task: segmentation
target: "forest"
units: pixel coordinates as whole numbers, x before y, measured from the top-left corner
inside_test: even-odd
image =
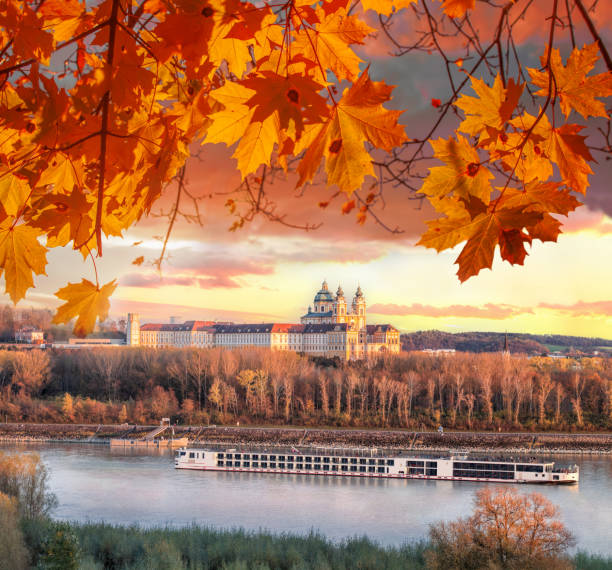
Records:
[[[557,359],[495,353],[460,353],[441,355],[403,353],[374,361],[348,363],[335,360],[310,358],[294,353],[252,348],[230,350],[218,348],[200,349],[99,348],[84,350],[56,350],[0,351],[0,415],[6,421],[98,423],[157,423],[161,417],[171,417],[173,422],[192,425],[227,424],[375,427],[417,429],[431,429],[440,425],[454,429],[602,430],[612,428],[612,361],[603,358]]]
[[[402,350],[409,351],[428,349],[453,349],[464,352],[487,352],[502,351],[507,340],[509,352],[532,354],[536,355],[549,354],[551,346],[557,347],[563,352],[575,354],[585,353],[590,354],[596,351],[605,352],[612,350],[612,341],[602,338],[573,336],[554,334],[540,335],[525,333],[467,332],[451,333],[435,330],[427,330],[401,334],[401,339]]]

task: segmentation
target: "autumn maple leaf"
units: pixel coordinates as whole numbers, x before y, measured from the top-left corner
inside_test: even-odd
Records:
[[[412,4],[417,2],[419,0],[361,0],[361,3],[364,10],[372,10],[382,15],[387,16],[404,8],[408,8]]]
[[[465,137],[458,135],[457,139],[451,138],[447,140],[442,138],[430,141],[435,157],[444,162],[445,166],[432,167],[419,192],[428,196],[436,210],[436,201],[452,194],[467,199],[474,196],[480,199],[483,203],[488,204],[492,190],[490,181],[494,176],[486,167],[480,164],[480,158],[475,148],[473,148]]]
[[[465,112],[466,117],[459,127],[459,130],[472,136],[477,136],[487,133],[480,141],[481,145],[486,144],[494,130],[493,136],[497,137],[497,132],[503,131],[505,125],[511,118],[513,113],[517,106],[525,84],[518,84],[510,77],[505,88],[499,74],[495,77],[494,86],[490,87],[483,81],[473,77],[470,84],[478,97],[462,95],[454,104]]]
[[[32,274],[45,274],[46,260],[46,249],[38,241],[38,237],[42,234],[39,230],[23,224],[14,225],[14,218],[7,218],[0,225],[0,276],[4,271],[5,289],[15,303],[22,299],[29,288],[34,286]]]
[[[444,13],[449,17],[454,18],[458,18],[463,17],[468,10],[474,8],[475,4],[475,0],[442,0]]]
[[[504,243],[502,257],[512,263],[522,264],[526,253],[523,243],[531,241],[530,236],[521,230],[536,225],[542,218],[542,212],[530,212],[522,207],[497,209],[492,205],[487,210],[472,217],[467,211],[458,209],[453,216],[427,222],[429,229],[416,244],[442,251],[451,248],[465,241],[466,243],[455,262],[459,266],[457,274],[461,282],[479,273],[481,269],[492,267],[495,250],[500,240]],[[520,237],[514,231],[520,232]],[[520,247],[517,241],[521,241]]]
[[[597,75],[588,76],[598,58],[598,45],[594,43],[589,45],[585,45],[582,49],[574,48],[567,61],[567,66],[563,65],[559,49],[553,48],[550,55],[550,66],[554,79],[554,89],[559,98],[561,109],[567,118],[573,109],[586,118],[590,116],[608,117],[604,103],[596,98],[612,96],[612,72],[608,71]],[[542,88],[534,94],[544,97],[548,96],[550,84],[550,72],[527,68],[533,83]],[[541,57],[542,67],[546,67],[547,53]]]
[[[324,156],[326,160],[327,184],[336,184],[340,189],[349,194],[360,187],[366,175],[375,176],[371,157],[364,147],[366,141],[375,147],[388,151],[407,140],[403,126],[397,123],[401,111],[387,110],[381,105],[390,99],[393,87],[381,82],[370,81],[367,68],[352,86],[344,91],[342,98],[334,108],[328,121],[320,126],[313,127],[309,137],[300,143],[305,146],[308,140],[308,147],[297,169],[300,176],[298,186],[312,179]]]
[[[117,286],[115,280],[111,281],[100,288],[85,278],[79,283],[70,283],[56,292],[55,295],[66,302],[58,308],[53,320],[54,323],[66,323],[72,319],[77,318],[74,328],[74,334],[82,338],[93,331],[97,317],[101,322],[107,317],[110,306],[109,298]]]

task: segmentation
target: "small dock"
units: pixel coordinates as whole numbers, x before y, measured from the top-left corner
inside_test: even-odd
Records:
[[[187,446],[189,439],[186,437],[174,438],[174,428],[170,424],[169,418],[162,418],[160,425],[140,438],[131,438],[126,436],[117,438],[110,439],[110,445],[114,447],[146,447],[161,448],[165,447],[174,448]],[[171,428],[172,434],[168,439],[160,435]]]

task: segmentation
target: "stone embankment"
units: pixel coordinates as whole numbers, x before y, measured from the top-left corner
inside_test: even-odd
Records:
[[[175,437],[185,437],[203,444],[244,445],[259,445],[399,448],[419,450],[496,451],[509,451],[521,453],[590,453],[607,454],[612,453],[612,433],[585,433],[581,434],[543,433],[446,432],[441,434],[435,432],[416,432],[393,430],[346,430],[324,429],[229,427],[214,426],[174,426]],[[29,424],[9,423],[0,425],[0,442],[73,442],[108,443],[111,438],[126,437],[133,439],[141,439],[157,426],[46,424]]]

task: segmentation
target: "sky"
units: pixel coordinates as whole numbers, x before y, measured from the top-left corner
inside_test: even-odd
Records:
[[[556,244],[534,241],[523,266],[510,266],[497,255],[492,268],[461,284],[455,274],[458,249],[441,253],[415,246],[427,220],[435,217],[430,208],[396,188],[385,188],[385,207],[377,212],[388,226],[403,230],[395,235],[368,220],[364,226],[356,224],[354,214],[341,215],[342,199],[336,199],[324,210],[316,204],[328,200],[335,190],[314,184],[298,195],[291,176],[273,187],[278,209],[291,224],[321,224],[314,231],[292,229],[258,218],[237,232],[227,231],[233,220],[224,206],[224,193],[238,186],[239,178],[230,151],[222,145],[209,145],[194,149],[200,156],[189,161],[187,179],[189,191],[199,196],[202,225],[178,220],[169,243],[169,257],[160,274],[151,262],[159,255],[167,218],[151,216],[130,230],[123,238],[109,238],[97,267],[103,283],[117,278],[119,285],[112,298],[111,316],[118,319],[133,311],[139,313],[143,322],[167,322],[169,317],[242,322],[298,322],[325,278],[333,292],[340,284],[349,300],[359,284],[367,298],[369,323],[391,323],[403,332],[437,329],[449,332],[470,331],[496,331],[612,337],[612,218],[611,169],[605,159],[595,166],[585,204],[564,221],[564,231]],[[435,121],[437,110],[431,106],[432,97],[443,99],[448,95],[447,79],[434,56],[419,54],[392,58],[389,44],[380,36],[359,53],[370,66],[372,76],[397,85],[393,106],[406,110],[401,119],[409,137],[418,138]],[[36,286],[18,307],[55,307],[60,303],[52,294],[67,282],[93,277],[91,264],[67,248],[49,252],[49,275],[35,279]],[[544,13],[518,26],[517,39],[521,56],[535,67],[545,42],[542,22],[549,0],[539,0],[536,7]],[[605,2],[601,2],[594,18],[606,38],[612,37],[612,20]],[[415,33],[409,18],[399,19],[394,28],[408,42]],[[483,13],[474,25],[489,34],[492,26]],[[437,134],[445,137],[457,123],[451,123]],[[159,207],[167,211],[172,189]],[[146,260],[142,266],[131,264],[141,254]],[[578,41],[588,38],[579,28]]]

